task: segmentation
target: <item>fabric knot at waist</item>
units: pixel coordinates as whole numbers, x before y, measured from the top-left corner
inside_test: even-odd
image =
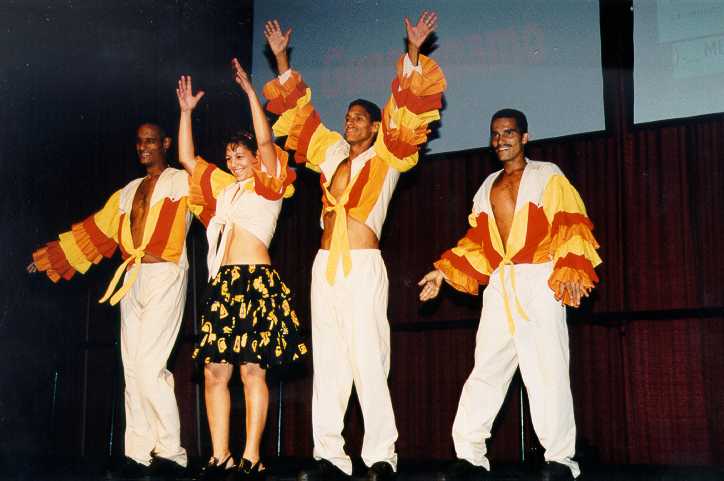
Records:
[[[105,293],[98,303],[102,303],[110,299],[109,303],[113,305],[117,304],[127,293],[137,278],[139,269],[142,259],[145,255],[145,251],[139,248],[129,251],[129,256],[117,269],[107,288]],[[130,275],[124,282],[120,288],[114,294],[113,291],[115,290],[124,271],[132,262],[133,264],[130,271]]]
[[[335,217],[327,267],[326,272],[326,277],[329,284],[333,285],[335,281],[340,256],[342,258],[343,270],[345,277],[350,273],[352,264],[350,250],[346,211],[345,206],[347,195],[345,194],[342,201],[337,202],[331,196],[327,196],[327,200],[331,205],[324,208],[324,212],[335,212]]]
[[[499,275],[503,297],[504,306],[508,323],[509,330],[512,336],[514,334],[516,329],[511,310],[509,297],[505,281],[505,273],[507,266],[509,266],[512,292],[515,304],[516,310],[519,316],[527,322],[529,318],[523,308],[518,297],[516,284],[515,265],[507,256],[500,263],[498,267]]]

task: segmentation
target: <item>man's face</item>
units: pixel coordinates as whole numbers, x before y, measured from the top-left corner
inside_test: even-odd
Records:
[[[520,158],[524,158],[524,146],[528,141],[528,133],[521,134],[519,130],[515,118],[496,118],[491,124],[490,139],[490,145],[496,153],[500,161],[504,162]]]
[[[377,132],[379,128],[379,122],[372,122],[369,114],[361,105],[353,105],[348,111],[345,118],[345,123],[344,136],[346,141],[350,144],[360,144],[370,140]]]
[[[139,127],[137,132],[136,147],[140,163],[145,166],[166,164],[166,153],[170,145],[170,138],[161,138],[160,131],[156,126],[149,124],[144,124]]]

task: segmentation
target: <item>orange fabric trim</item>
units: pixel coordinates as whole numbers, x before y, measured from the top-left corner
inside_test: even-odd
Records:
[[[102,256],[91,241],[82,223],[79,223],[72,225],[71,230],[74,240],[86,259],[96,264],[101,260]]]
[[[441,93],[446,89],[446,82],[444,74],[441,68],[435,61],[428,57],[420,54],[418,58],[418,63],[422,68],[422,74],[413,71],[407,78],[403,76],[404,55],[401,56],[396,65],[397,77],[403,90],[409,90],[412,95],[419,97],[423,97]]]
[[[124,213],[120,215],[119,221],[118,232],[117,236],[119,240],[122,239],[122,232],[126,214]],[[124,260],[128,258],[129,256],[128,252],[125,249],[121,241],[118,244],[121,255]]]
[[[554,268],[554,272],[550,279],[556,278],[556,272],[559,270],[567,269],[575,271],[585,275],[590,284],[586,287],[594,287],[592,286],[600,281],[596,274],[592,264],[588,259],[582,256],[570,253],[557,261]]]
[[[513,263],[532,263],[541,244],[548,235],[549,226],[547,218],[543,209],[532,203],[528,204],[528,215],[526,237],[524,245],[511,259]]]
[[[474,295],[478,294],[480,285],[484,285],[488,283],[489,277],[478,272],[464,259],[455,255],[450,251],[446,251],[439,260],[434,263],[435,268],[443,272],[446,278],[455,289],[464,292]]]
[[[257,194],[269,200],[277,200],[283,197],[288,186],[294,183],[296,179],[296,172],[292,169],[288,167],[288,153],[274,144],[277,159],[279,160],[279,171],[275,177],[258,169],[253,169],[254,181],[254,189]],[[260,166],[262,161],[258,156],[257,160]]]
[[[276,78],[268,82],[263,89],[263,95],[268,99],[267,110],[275,114],[280,115],[286,111],[296,106],[297,100],[305,95],[307,86],[298,72],[293,71],[289,79],[283,84]]]
[[[154,231],[145,249],[149,253],[161,257],[167,245],[171,232],[174,227],[174,222],[176,219],[176,213],[179,207],[180,201],[174,202],[167,198],[163,202]]]
[[[54,271],[61,277],[66,280],[70,280],[72,278],[76,271],[67,261],[58,241],[54,241],[47,244],[47,255],[50,266],[49,272]]]
[[[321,123],[320,117],[317,111],[309,106],[308,112],[303,112],[307,115],[303,123],[295,124],[290,131],[286,144],[287,148],[292,148],[296,149],[294,162],[301,164],[306,163],[308,160],[306,155],[309,144],[314,133]],[[290,147],[290,140],[297,145]]]
[[[109,258],[114,254],[117,244],[115,240],[105,235],[97,226],[92,216],[82,222],[84,230],[95,247],[104,257]]]
[[[370,177],[371,165],[374,159],[370,159],[359,173],[354,186],[352,188],[348,197],[348,201],[345,206],[345,208],[349,213],[349,210],[358,207],[359,204],[362,197],[363,192],[367,186],[368,181]]]
[[[589,230],[593,230],[593,225],[590,219],[585,214],[564,212],[562,211],[556,213],[551,224],[551,237],[555,237],[561,228],[567,226],[572,226],[578,224],[585,225]]]
[[[185,244],[186,230],[186,218],[187,210],[180,203],[184,201],[182,199],[175,203],[178,204],[175,209],[174,216],[163,250],[159,250],[159,257],[166,259],[180,259]],[[165,215],[162,211],[160,215]]]
[[[442,93],[437,93],[429,95],[417,95],[409,88],[401,88],[401,84],[400,80],[397,76],[392,82],[391,89],[394,98],[398,108],[405,107],[413,113],[418,114],[434,110],[439,110],[442,106]]]

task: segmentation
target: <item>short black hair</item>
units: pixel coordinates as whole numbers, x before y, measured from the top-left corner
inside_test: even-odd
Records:
[[[256,154],[258,148],[257,141],[253,133],[249,132],[245,130],[240,130],[229,137],[227,141],[227,145],[243,146],[250,150],[254,154]]]
[[[165,138],[169,137],[166,132],[164,128],[160,125],[160,123],[153,121],[145,121],[143,122],[142,122],[138,125],[137,130],[141,127],[145,125],[151,126],[155,128],[156,128],[157,131],[161,140],[165,139]]]
[[[356,99],[351,102],[348,107],[348,111],[355,105],[362,107],[369,115],[372,122],[381,122],[381,110],[377,105],[370,101],[363,99]]]
[[[514,109],[506,108],[498,111],[492,116],[491,121],[491,127],[493,122],[497,119],[502,118],[511,118],[515,119],[517,127],[521,134],[525,134],[528,133],[528,124],[527,119],[524,113],[518,110]]]

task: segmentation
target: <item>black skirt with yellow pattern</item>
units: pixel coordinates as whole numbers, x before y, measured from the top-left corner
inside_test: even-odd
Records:
[[[266,369],[296,362],[307,354],[307,348],[300,333],[300,325],[292,304],[291,293],[274,268],[266,265],[224,265],[209,284],[207,294],[202,306],[201,317],[201,337],[193,351],[193,358],[206,363],[228,363],[235,364],[256,363]]]

